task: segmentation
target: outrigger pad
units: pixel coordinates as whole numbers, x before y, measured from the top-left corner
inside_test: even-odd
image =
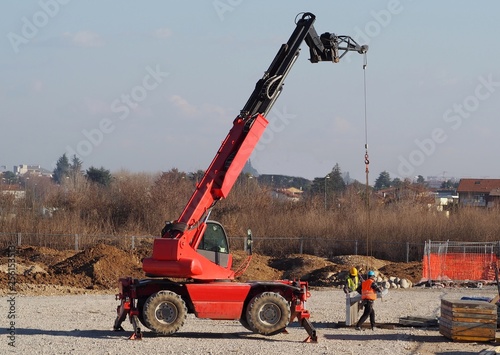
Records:
[[[308,337],[302,342],[307,343],[317,343],[317,338],[313,339],[311,336]]]
[[[142,340],[142,333],[141,329],[138,325],[138,320],[136,315],[131,315],[130,318],[130,320],[133,326],[134,332],[128,339],[131,340]]]
[[[142,332],[140,330],[137,332],[135,332],[127,339],[132,340],[142,340]]]

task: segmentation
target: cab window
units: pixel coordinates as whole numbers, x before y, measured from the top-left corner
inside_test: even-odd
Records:
[[[205,232],[199,245],[197,249],[219,252],[224,253],[228,253],[227,239],[223,228],[218,224],[208,222]]]

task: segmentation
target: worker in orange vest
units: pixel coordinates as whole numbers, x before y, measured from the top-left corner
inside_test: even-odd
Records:
[[[364,307],[364,311],[361,317],[358,321],[355,328],[357,330],[361,330],[361,325],[366,321],[369,316],[370,319],[371,329],[374,330],[375,324],[375,312],[373,308],[373,303],[377,298],[377,292],[382,292],[381,288],[377,284],[375,281],[375,272],[371,270],[367,273],[368,279],[362,282],[361,289],[361,297]]]

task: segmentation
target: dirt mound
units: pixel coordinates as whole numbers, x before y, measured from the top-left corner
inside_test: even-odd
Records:
[[[253,254],[250,263],[248,267],[245,271],[241,276],[237,278],[237,281],[243,282],[250,281],[268,281],[280,279],[282,278],[282,273],[269,265],[271,258],[263,255]],[[247,258],[247,254],[242,251],[233,252],[233,269],[238,268]]]
[[[45,247],[23,246],[16,249],[15,255],[16,259],[21,260],[26,264],[36,263],[40,265],[51,266],[60,262],[72,256],[78,252],[74,251],[68,250],[61,251]],[[6,258],[9,254],[8,248],[2,250],[1,256]]]
[[[23,275],[27,275],[33,273],[47,273],[47,271],[41,266],[35,263],[36,264],[18,264],[20,263],[16,264],[16,274],[18,275],[22,274]],[[10,268],[8,263],[5,263],[0,265],[0,273],[8,273]]]
[[[353,255],[343,255],[341,256],[337,256],[330,259],[333,262],[337,264],[342,265],[347,269],[352,267],[356,267],[361,273],[365,273],[369,270],[378,270],[386,265],[392,262],[388,261],[377,259],[371,256]]]
[[[285,258],[275,259],[271,260],[270,266],[278,270],[282,271],[282,278],[291,280],[296,279],[306,280],[311,278],[311,271],[330,267],[335,268],[335,264],[323,258],[310,255],[302,255],[294,254],[296,255],[291,255]]]
[[[303,276],[301,280],[307,281],[311,286],[326,287],[334,287],[345,284],[343,283],[347,275],[346,267],[342,265],[338,265],[332,263],[332,264],[322,268],[312,270],[308,273]]]
[[[63,276],[72,275],[78,279],[82,287],[89,288],[111,288],[117,286],[117,281],[120,277],[129,276],[137,278],[142,278],[145,276],[142,270],[140,262],[134,253],[124,251],[113,246],[100,244],[92,248],[87,249],[51,267],[52,274]]]
[[[414,284],[417,284],[422,278],[422,262],[411,262],[409,263],[391,263],[386,265],[379,269],[384,275],[393,276],[401,278],[405,278],[409,280]]]

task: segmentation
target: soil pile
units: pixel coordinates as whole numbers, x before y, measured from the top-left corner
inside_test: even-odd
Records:
[[[237,278],[237,281],[244,282],[250,281],[267,280],[276,280],[281,278],[282,273],[271,266],[270,263],[271,258],[267,256],[256,254],[252,254],[250,262],[247,268],[241,276]],[[242,251],[233,252],[233,269],[236,270],[243,264],[246,262],[248,257],[246,253]]]
[[[116,247],[103,244],[98,245],[85,250],[57,264],[50,268],[51,272],[61,278],[73,275],[77,278],[79,283],[85,288],[96,288],[103,289],[116,287],[117,281],[120,277],[129,276],[136,278],[141,278],[145,277],[139,260],[133,252],[127,252]]]
[[[92,248],[87,249],[81,252],[55,250],[43,247],[25,247],[17,249],[15,257],[16,286],[22,293],[26,284],[35,285],[53,285],[90,290],[94,289],[99,290],[116,289],[120,277],[129,276],[139,278],[144,277],[139,258],[132,252],[128,252],[110,245],[100,244]],[[0,259],[0,284],[7,285],[8,250],[4,250]]]
[[[29,264],[34,263],[38,263],[49,267],[54,265],[76,254],[77,252],[69,250],[62,251],[49,248],[45,247],[40,247],[24,246],[26,247],[21,247],[16,250],[16,258]],[[4,254],[4,256],[8,254]]]

